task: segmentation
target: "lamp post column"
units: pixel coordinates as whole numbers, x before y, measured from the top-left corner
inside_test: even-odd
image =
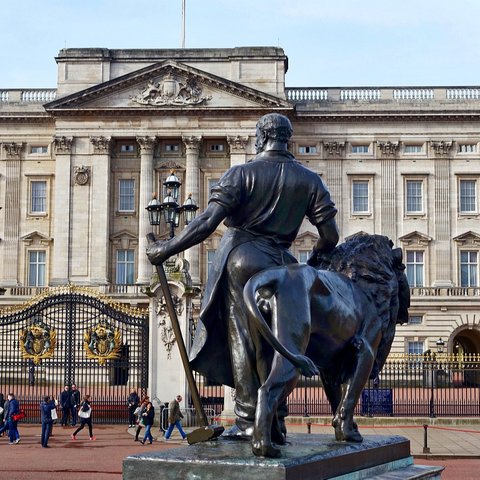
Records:
[[[184,196],[190,195],[199,201],[199,149],[201,141],[201,137],[190,136],[182,138],[186,149],[186,168]],[[198,244],[185,251],[185,259],[190,263],[190,273],[193,285],[197,285],[200,283],[199,268],[200,248]]]
[[[153,169],[153,155],[156,139],[153,137],[137,137],[137,141],[140,147],[141,156],[140,173],[139,205],[147,205],[151,199],[153,191],[154,172]],[[138,249],[138,267],[137,284],[148,284],[152,273],[152,267],[145,253],[147,246],[146,236],[150,231],[150,225],[147,217],[143,212],[139,214],[139,229],[138,236],[139,240]],[[139,208],[139,211],[143,209]]]

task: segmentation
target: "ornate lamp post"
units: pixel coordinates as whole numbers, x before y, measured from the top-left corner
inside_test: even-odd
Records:
[[[431,370],[431,379],[430,412],[430,417],[435,419],[434,404],[434,388],[437,387],[438,379],[438,364],[433,363],[437,361],[435,358],[435,353],[432,357],[431,366],[430,364]],[[442,354],[444,350],[445,343],[441,337],[436,341],[437,353]]]
[[[165,223],[170,226],[170,238],[175,237],[175,229],[180,225],[180,218],[183,213],[185,226],[187,225],[195,218],[198,207],[192,198],[190,193],[182,206],[178,205],[179,189],[182,184],[173,171],[163,184],[166,190],[166,194],[161,204],[155,194],[146,208],[148,212],[150,224],[153,226],[160,226],[161,212],[163,213]]]
[[[156,266],[157,272],[174,333],[189,387],[192,399],[201,428],[187,435],[188,443],[194,443],[207,440],[222,433],[224,428],[210,429],[203,428],[208,426],[208,419],[205,413],[195,381],[190,367],[187,353],[182,333],[165,272],[162,264]],[[174,238],[175,230],[179,225],[181,216],[183,212],[185,225],[189,224],[195,217],[198,207],[189,195],[182,207],[177,202],[181,183],[173,171],[164,183],[167,194],[161,204],[155,194],[146,208],[148,212],[150,224],[155,227],[161,224],[161,214],[163,210],[165,223],[170,225],[170,238]],[[147,238],[149,243],[156,241],[153,233],[148,233]]]

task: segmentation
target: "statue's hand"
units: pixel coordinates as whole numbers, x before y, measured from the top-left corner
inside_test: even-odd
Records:
[[[147,247],[146,252],[150,262],[154,265],[158,265],[164,262],[170,256],[167,252],[167,243],[169,242],[163,241],[157,241]]]

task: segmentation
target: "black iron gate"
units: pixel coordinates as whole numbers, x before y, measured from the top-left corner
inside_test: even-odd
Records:
[[[82,395],[91,394],[96,423],[128,423],[127,398],[133,388],[141,396],[146,394],[148,379],[148,312],[126,306],[98,294],[92,290],[74,286],[69,286],[50,290],[19,308],[0,311],[0,394],[14,393],[27,415],[26,421],[36,422],[40,421],[39,404],[44,395],[51,395],[57,398],[66,385],[76,384]]]

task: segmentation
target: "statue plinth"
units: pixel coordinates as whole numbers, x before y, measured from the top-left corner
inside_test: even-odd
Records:
[[[277,459],[255,457],[251,451],[250,441],[229,440],[220,438],[216,441],[201,443],[160,452],[151,452],[129,456],[123,461],[123,480],[172,480],[187,479],[210,480],[219,479],[240,480],[251,479],[274,480],[315,480],[330,479],[347,480],[373,479],[377,476],[389,472],[401,472],[401,478],[430,479],[440,478],[442,467],[427,467],[413,465],[413,460],[410,454],[410,441],[404,437],[390,436],[366,435],[362,443],[352,443],[336,442],[331,434],[293,434],[288,436],[288,445],[281,447],[282,457]]]

